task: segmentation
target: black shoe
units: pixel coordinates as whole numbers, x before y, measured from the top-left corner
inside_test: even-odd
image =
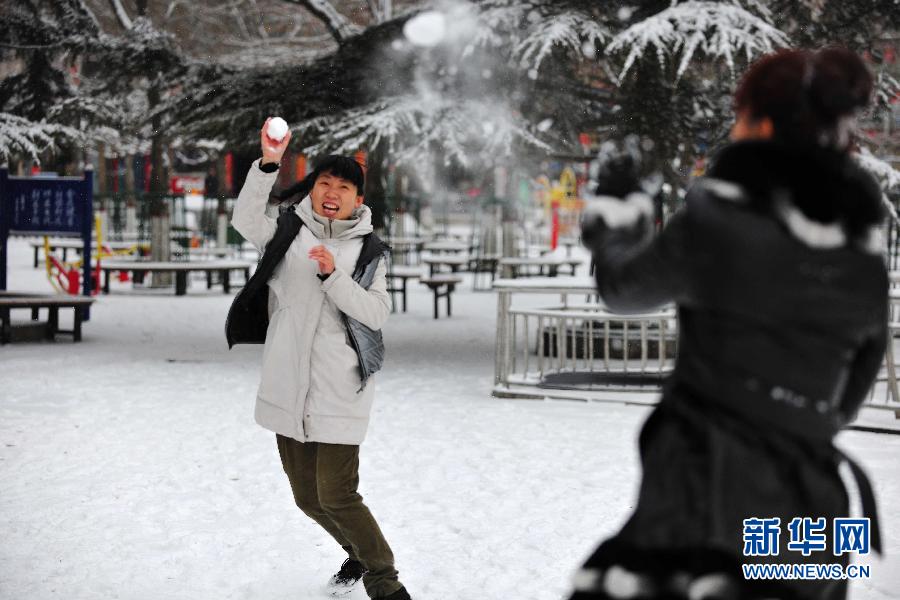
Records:
[[[406,590],[405,587],[401,587],[400,589],[391,594],[387,596],[379,597],[379,600],[411,600],[410,596]]]
[[[359,561],[349,558],[343,562],[339,571],[333,575],[329,581],[328,586],[330,593],[335,596],[339,596],[347,594],[351,591],[354,585],[362,578],[366,571],[365,567]]]

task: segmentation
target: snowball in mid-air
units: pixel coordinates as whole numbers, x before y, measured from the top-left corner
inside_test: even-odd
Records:
[[[272,139],[279,142],[284,138],[288,131],[288,125],[285,120],[280,117],[275,117],[270,120],[267,129],[267,136]]]
[[[437,11],[425,11],[413,17],[406,22],[403,28],[404,34],[409,41],[416,46],[431,47],[438,45],[444,38],[446,34],[446,20],[444,15]]]
[[[629,20],[634,13],[636,8],[629,6],[623,6],[617,11],[617,16],[621,21],[625,21]]]

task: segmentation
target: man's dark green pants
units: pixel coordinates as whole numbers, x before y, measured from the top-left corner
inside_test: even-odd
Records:
[[[404,587],[399,581],[392,552],[377,523],[358,492],[359,446],[309,442],[302,443],[288,437],[277,435],[277,444],[283,467],[288,477],[297,506],[331,535],[348,553],[351,558],[359,561],[368,570],[362,579],[367,593],[372,598],[384,597]]]

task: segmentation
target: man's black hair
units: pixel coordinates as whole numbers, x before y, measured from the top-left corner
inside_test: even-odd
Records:
[[[365,180],[365,175],[362,166],[353,158],[340,155],[329,155],[317,161],[314,168],[303,180],[271,195],[280,202],[296,195],[298,201],[306,197],[312,189],[319,175],[326,173],[339,178],[344,179],[355,185],[357,189],[357,195],[363,195]]]
[[[354,158],[338,155],[329,155],[316,162],[316,166],[313,172],[316,176],[327,173],[346,180],[354,184],[357,188],[357,195],[363,195],[365,180],[365,175],[362,167]]]

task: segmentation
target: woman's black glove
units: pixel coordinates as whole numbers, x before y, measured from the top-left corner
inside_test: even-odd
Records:
[[[652,198],[645,192],[640,173],[642,162],[637,140],[629,138],[619,146],[607,142],[601,150],[601,156],[592,165],[592,189],[584,195],[586,203],[582,216],[582,242],[589,249],[595,252],[601,249],[603,242],[612,232],[621,243],[627,237],[638,243],[649,238],[654,228],[654,215]]]

